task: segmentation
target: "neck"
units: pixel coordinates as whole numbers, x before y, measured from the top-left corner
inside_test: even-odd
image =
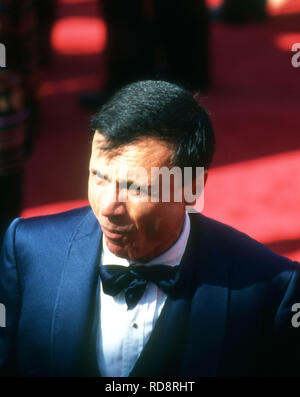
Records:
[[[179,240],[181,236],[185,230],[186,229],[188,235],[189,229],[189,228],[187,224],[186,223],[186,214],[183,219],[181,227],[173,237],[173,238],[163,245],[161,245],[155,249],[152,253],[146,256],[134,259],[129,261],[132,262],[147,263],[163,255],[168,251],[172,249],[172,248]]]

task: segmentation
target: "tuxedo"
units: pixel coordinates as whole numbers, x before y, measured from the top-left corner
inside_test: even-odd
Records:
[[[190,214],[191,228],[187,246],[181,262],[180,287],[175,295],[168,297],[149,339],[129,376],[266,376],[299,375],[298,361],[299,353],[299,329],[292,326],[292,305],[300,301],[299,264],[273,253],[267,248],[239,231],[199,214]],[[15,219],[4,237],[1,253],[0,276],[0,302],[6,306],[6,327],[0,328],[0,368],[3,374],[27,376],[100,376],[96,355],[96,337],[99,288],[100,283],[98,265],[101,252],[101,228],[89,206],[60,214],[28,219]]]

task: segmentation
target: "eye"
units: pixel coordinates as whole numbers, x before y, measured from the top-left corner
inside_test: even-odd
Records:
[[[139,195],[140,193],[140,186],[134,185],[136,184],[128,183],[127,184],[127,189],[131,195]]]
[[[107,180],[107,179],[100,171],[96,170],[92,170],[91,172],[94,177],[95,177],[97,183],[98,182],[102,182]]]
[[[132,193],[135,195],[140,195],[142,191],[141,188],[142,187],[138,187],[134,189],[133,188]]]
[[[129,184],[127,188],[128,188],[130,193],[134,196],[139,196],[143,197],[148,195],[148,188],[146,187],[133,184]]]

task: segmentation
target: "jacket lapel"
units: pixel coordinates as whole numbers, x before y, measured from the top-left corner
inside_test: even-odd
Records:
[[[196,281],[196,286],[191,304],[190,319],[186,341],[186,347],[182,370],[183,375],[207,377],[217,375],[223,346],[227,322],[227,316],[229,300],[229,274],[224,253],[220,253],[216,244],[215,228],[213,223],[207,218],[199,214],[193,217],[194,233],[193,238],[197,247],[198,254],[194,254],[198,261],[193,263],[196,268],[194,272],[194,277]]]
[[[213,236],[207,233],[203,225],[206,218],[200,215],[191,215],[191,232],[182,262],[182,268],[180,289],[175,297],[168,297],[157,323],[130,376],[174,376],[178,375],[193,376],[216,376],[217,369],[223,344],[226,322],[228,298],[228,273],[226,269],[213,248]]]
[[[101,237],[101,230],[92,210],[84,218],[75,231],[69,245],[64,265],[64,269],[58,292],[54,313],[52,327],[52,357],[54,365],[54,372],[59,376],[77,376],[82,374],[82,367],[86,368],[86,372],[90,372],[88,368],[94,364],[89,356],[89,347],[88,342],[91,336],[91,330],[93,330],[93,322],[95,318],[96,302],[96,296],[98,277],[97,263],[99,256],[99,252]]]
[[[228,301],[228,288],[203,284],[196,292],[193,301],[190,314],[190,324],[186,340],[186,349],[182,369],[182,375],[191,376],[212,377],[217,375],[218,368],[222,351],[225,333],[227,307]]]
[[[186,325],[188,321],[189,313],[189,304],[188,300],[179,298],[175,300],[168,298],[154,329],[148,341],[129,376],[133,377],[154,376],[173,376],[178,374],[180,364],[183,354],[183,350],[186,332]]]

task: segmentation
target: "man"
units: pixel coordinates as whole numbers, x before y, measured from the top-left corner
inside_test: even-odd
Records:
[[[238,231],[199,214],[186,214],[186,205],[190,204],[180,187],[173,178],[170,184],[170,200],[163,200],[164,186],[159,175],[151,172],[176,167],[181,169],[203,167],[205,178],[214,153],[214,134],[208,114],[189,92],[173,84],[162,81],[142,81],[127,86],[114,95],[92,120],[92,152],[90,161],[89,198],[91,206],[52,216],[15,220],[6,233],[1,254],[0,301],[6,308],[6,327],[0,328],[0,366],[5,374],[18,374],[24,376],[229,376],[298,375],[299,331],[292,311],[295,303],[300,302],[299,279],[299,264],[274,254],[267,248]],[[196,188],[198,179],[195,171],[190,182]]]

